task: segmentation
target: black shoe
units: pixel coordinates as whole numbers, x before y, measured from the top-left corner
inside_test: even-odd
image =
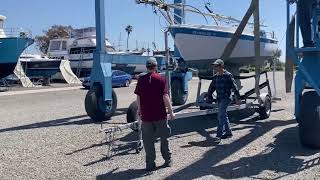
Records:
[[[170,160],[169,160],[165,161],[165,163],[163,165],[163,167],[172,167],[172,161]]]
[[[219,144],[221,142],[221,138],[219,137],[212,137],[211,139],[214,143]]]
[[[232,137],[234,135],[231,133],[227,133],[221,136],[223,137],[220,138],[224,139],[227,139]]]
[[[145,170],[148,171],[154,171],[156,168],[156,164],[154,163],[150,165],[147,165]]]

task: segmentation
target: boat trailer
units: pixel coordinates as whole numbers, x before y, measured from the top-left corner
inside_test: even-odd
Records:
[[[266,80],[258,86],[260,90],[267,88],[267,93],[261,93],[260,96],[263,102],[262,106],[258,101],[255,92],[255,88],[252,89],[246,92],[240,97],[241,105],[235,105],[235,98],[233,98],[231,105],[227,107],[227,112],[240,111],[246,109],[251,109],[256,111],[259,115],[260,119],[268,119],[271,113],[272,102],[271,97],[272,97],[270,85],[267,72],[266,71],[261,73],[261,75],[265,75]],[[112,152],[115,146],[116,138],[118,134],[127,129],[131,129],[138,132],[138,136],[136,141],[136,153],[139,153],[143,148],[142,142],[141,121],[137,111],[138,107],[136,102],[133,102],[129,107],[127,113],[127,124],[111,127],[103,128],[103,124],[101,123],[100,133],[105,133],[105,141],[108,148],[108,155]],[[218,106],[217,101],[215,98],[212,104],[206,102],[207,93],[205,92],[201,93],[202,80],[213,80],[209,77],[199,77],[197,92],[196,102],[190,103],[174,109],[175,116],[175,120],[180,119],[210,115],[218,113]],[[250,76],[235,76],[234,78],[239,80],[250,79],[255,77],[255,75]]]

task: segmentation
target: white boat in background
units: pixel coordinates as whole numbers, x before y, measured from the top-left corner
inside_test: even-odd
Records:
[[[85,77],[90,75],[93,64],[93,55],[96,49],[96,29],[93,27],[88,27],[86,28],[76,29],[71,32],[70,38],[64,38],[51,40],[49,46],[48,53],[48,57],[58,59],[67,59],[70,61],[70,65],[74,73],[79,77]],[[144,65],[130,64],[113,64],[113,69],[121,70],[125,71],[130,74],[144,72],[146,69]],[[122,51],[116,51],[107,38],[105,41],[106,51],[110,54],[116,54],[127,55],[129,54],[142,55],[142,52]]]
[[[20,62],[25,74],[30,78],[37,77],[46,77],[50,78],[59,72],[60,72],[60,65],[61,61],[60,59],[56,59],[48,58],[48,57],[36,54],[22,54],[19,59]]]
[[[45,80],[56,80],[65,80],[69,84],[79,84],[80,81],[71,70],[69,61],[57,58],[56,59],[41,55],[37,54],[22,54],[20,57],[16,67],[14,73],[20,80],[24,87],[33,87],[32,83],[30,79]]]
[[[212,62],[213,60],[221,57],[224,50],[227,45],[231,39],[237,27],[210,26],[202,25],[173,25],[169,28],[174,40],[176,45],[181,55],[184,60],[190,63],[199,63],[208,61]],[[254,63],[255,59],[254,36],[253,31],[245,30],[241,36],[230,58],[226,63],[236,64],[241,65],[246,65],[252,63]],[[277,46],[278,41],[275,37],[274,33],[267,33],[261,30],[260,36],[261,40],[260,41],[260,52],[262,57],[266,58],[270,57],[274,55],[278,47]]]

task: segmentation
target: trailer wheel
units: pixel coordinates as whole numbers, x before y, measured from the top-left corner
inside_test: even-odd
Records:
[[[271,99],[269,95],[267,95],[264,100],[264,102],[263,106],[259,107],[258,111],[260,119],[263,120],[263,119],[267,119],[269,118],[271,114],[272,104]]]
[[[93,88],[89,90],[85,98],[85,109],[89,117],[95,122],[101,122],[105,120],[110,119],[113,114],[114,114],[117,107],[117,97],[113,89],[112,92],[112,99],[113,99],[112,103],[112,107],[110,111],[106,112],[104,111],[102,107],[105,102],[103,99],[103,95],[101,86],[95,85],[97,86],[93,86]]]
[[[176,79],[175,78],[172,82],[172,90],[171,88],[172,96],[172,101],[174,106],[184,105],[186,102],[188,98],[188,92],[185,92],[183,88],[182,82],[180,80]]]
[[[207,102],[208,93],[206,92],[204,92],[199,96],[197,101],[199,102],[197,103],[203,103]],[[207,107],[203,106],[200,105],[199,109],[200,107],[200,110],[204,110],[209,109]]]
[[[299,120],[299,132],[300,140],[302,144],[308,147],[315,148],[320,148],[320,135],[319,131],[320,125],[320,98],[315,91],[309,91],[304,93],[301,99],[300,113]]]

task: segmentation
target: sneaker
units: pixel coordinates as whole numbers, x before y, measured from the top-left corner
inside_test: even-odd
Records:
[[[166,162],[162,165],[165,167],[172,167],[172,161],[170,160],[169,160],[165,161]]]
[[[150,165],[147,165],[145,170],[148,171],[154,171],[156,168],[156,164],[154,163]]]
[[[227,133],[221,136],[223,137],[220,138],[224,139],[227,139],[232,137],[234,135],[231,133]]]

